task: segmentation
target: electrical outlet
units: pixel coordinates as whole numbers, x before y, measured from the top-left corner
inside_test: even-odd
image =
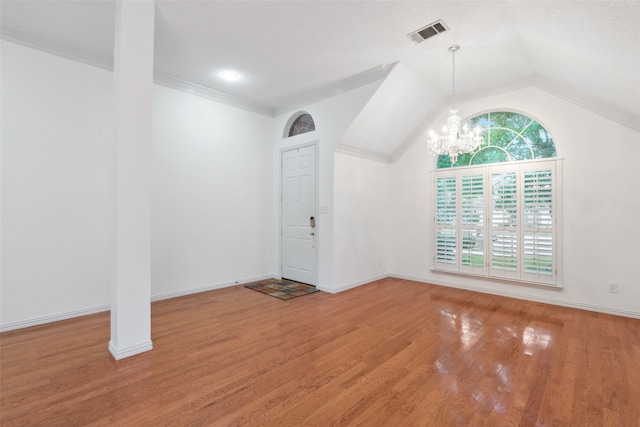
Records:
[[[618,284],[616,283],[610,283],[609,286],[609,292],[612,293],[618,293]]]

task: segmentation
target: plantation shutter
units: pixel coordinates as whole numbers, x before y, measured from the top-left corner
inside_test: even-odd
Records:
[[[435,234],[436,246],[435,263],[440,269],[449,270],[457,270],[457,216],[458,212],[457,207],[457,185],[455,176],[437,177],[436,184],[436,203]]]
[[[491,174],[491,240],[490,275],[494,277],[519,279],[518,263],[519,259],[518,254],[519,250],[518,209],[517,173],[508,167],[501,167]]]
[[[558,286],[558,234],[557,230],[558,192],[556,177],[557,162],[555,160],[494,164],[435,171],[434,260],[433,269],[509,280]]]
[[[523,171],[524,188],[523,195],[523,250],[524,254],[523,279],[542,283],[555,283],[554,246],[554,226],[555,221],[553,215],[553,195],[554,172],[553,168],[538,168]]]
[[[485,207],[484,174],[461,176],[461,248],[460,271],[475,274],[485,274]]]

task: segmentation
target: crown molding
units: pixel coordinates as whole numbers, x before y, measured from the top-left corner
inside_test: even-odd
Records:
[[[0,38],[6,41],[28,47],[58,56],[107,70],[113,71],[113,56],[107,56],[93,52],[71,47],[4,26],[0,26]]]
[[[530,87],[534,87],[558,97],[601,116],[616,122],[632,130],[640,132],[640,116],[629,113],[577,90],[537,74],[533,74],[525,78],[503,85],[487,89],[469,92],[457,96],[457,103],[462,103]],[[391,163],[397,161],[415,142],[424,137],[426,130],[438,117],[447,106],[451,105],[451,97],[443,97],[438,102],[414,129],[388,157]]]
[[[348,145],[343,144],[339,144],[335,147],[334,151],[340,153],[363,158],[388,164],[392,162],[389,156],[383,154],[370,151]]]
[[[551,79],[540,75],[534,75],[532,79],[532,85],[551,94],[573,103],[581,107],[615,122],[632,130],[640,132],[640,114],[636,114],[632,113],[613,105],[605,100],[599,99],[584,92]]]
[[[603,100],[570,86],[544,76],[537,74],[532,74],[522,79],[510,82],[502,85],[476,91],[472,91],[456,96],[457,103],[467,102],[477,99],[496,95],[530,87],[534,87],[556,96],[608,119],[616,122],[632,130],[640,132],[640,114],[634,114]],[[439,101],[451,103],[450,98],[443,98]]]
[[[394,63],[382,65],[344,79],[304,96],[285,103],[275,108],[240,98],[157,71],[154,72],[154,83],[174,89],[271,117],[302,108],[319,101],[385,78],[396,65]],[[458,103],[533,86],[620,124],[632,130],[640,132],[640,115],[627,111],[579,90],[538,74],[534,74],[524,79],[486,90],[470,92],[458,96]],[[5,26],[0,26],[0,38],[4,40],[113,72],[113,56],[100,54],[64,45]],[[381,155],[394,161],[401,156],[415,139],[415,132],[412,132],[390,156]],[[439,110],[446,102],[448,98],[440,99],[435,109]],[[431,113],[423,122],[430,118],[435,119]]]
[[[396,63],[385,64],[346,78],[338,81],[309,94],[285,103],[275,108],[275,115],[279,115],[299,109],[328,98],[385,78],[391,71],[395,67]]]
[[[219,102],[228,105],[271,117],[273,117],[274,113],[273,109],[267,106],[227,94],[223,92],[213,89],[157,71],[154,71],[154,83],[166,87]]]
[[[0,30],[0,37],[4,40],[88,65],[95,66],[113,72],[113,56],[106,56],[83,50],[74,48],[4,26]],[[213,100],[222,103],[272,117],[274,109],[212,89],[154,70],[154,83],[163,86]]]
[[[378,80],[385,78],[393,68],[395,64],[386,64],[366,71],[339,81],[312,93],[283,104],[275,109],[265,105],[260,104],[191,82],[159,71],[154,71],[154,83],[163,86],[213,100],[228,105],[271,117],[275,115],[294,110]],[[103,69],[113,71],[113,56],[107,56],[80,49],[74,48],[4,26],[0,26],[0,38],[7,41]]]

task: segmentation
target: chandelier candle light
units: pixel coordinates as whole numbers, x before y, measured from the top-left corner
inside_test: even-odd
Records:
[[[441,136],[432,130],[429,131],[429,139],[428,144],[430,149],[437,155],[447,154],[450,158],[452,166],[456,163],[459,154],[470,153],[479,147],[483,141],[483,137],[479,135],[482,129],[478,126],[472,131],[469,130],[467,125],[461,128],[461,119],[455,105],[455,52],[459,50],[461,46],[453,45],[447,49],[452,53],[453,62],[452,81],[452,106],[449,117],[447,119],[447,124],[443,126]]]

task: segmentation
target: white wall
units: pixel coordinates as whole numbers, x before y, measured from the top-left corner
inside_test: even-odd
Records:
[[[363,284],[387,276],[389,208],[389,164],[341,153],[335,153],[334,174],[334,278],[333,282],[336,290],[342,290]]]
[[[2,154],[2,241],[1,324],[105,305],[109,300],[111,266],[112,186],[112,145],[111,140],[112,76],[110,72],[2,41],[2,116],[1,120]]]
[[[7,329],[108,309],[110,290],[113,194],[112,179],[112,73],[104,70],[3,41],[2,46],[2,189],[1,313],[0,326]],[[161,298],[213,288],[273,275],[272,118],[155,85],[154,90],[151,263],[152,297]]]
[[[458,105],[463,118],[491,110],[509,110],[521,112],[539,121],[552,134],[559,157],[563,159],[564,257],[564,288],[560,290],[496,282],[430,272],[432,261],[429,201],[433,198],[430,173],[435,167],[435,159],[422,142],[415,143],[391,168],[390,238],[389,266],[392,275],[435,283],[476,289],[484,291],[633,316],[640,316],[640,194],[640,134],[569,102],[535,88],[527,88]],[[619,284],[619,294],[609,294],[607,285],[613,281]]]
[[[340,149],[353,148],[383,155],[389,158],[398,150],[401,143],[409,138],[413,131],[424,119],[424,111],[433,109],[440,101],[441,94],[437,92],[426,82],[424,78],[403,62],[399,62],[393,68],[375,93],[350,125],[340,139]],[[413,109],[407,106],[415,106]]]
[[[152,211],[152,295],[169,295],[194,288],[215,287],[235,282],[241,282],[273,275],[272,264],[272,118],[264,116],[156,85],[154,96]]]
[[[317,140],[319,149],[319,206],[326,206],[329,213],[318,215],[319,287],[334,292],[389,274],[430,282],[629,315],[640,315],[640,134],[550,94],[531,87],[458,105],[463,117],[500,109],[520,111],[540,121],[553,135],[564,172],[564,289],[556,290],[431,273],[429,202],[432,198],[430,174],[436,163],[422,142],[417,142],[392,166],[334,151],[336,143],[381,83],[375,82],[300,108],[314,116],[317,131],[290,138],[281,138],[286,122],[295,110],[274,119],[162,87],[154,87],[152,206],[152,296],[167,297],[279,274],[280,150]],[[2,41],[1,253],[0,326],[21,324],[108,308],[111,266],[112,164],[111,138],[112,76],[110,72]],[[609,282],[619,283],[619,294],[607,293]]]
[[[280,275],[280,241],[279,237],[280,223],[280,154],[282,150],[301,144],[318,141],[318,206],[326,206],[328,214],[318,214],[316,238],[319,253],[318,276],[318,288],[329,291],[336,291],[333,268],[334,234],[334,149],[340,137],[374,93],[382,81],[377,81],[322,100],[293,111],[278,115],[273,121],[273,164],[277,171],[273,178],[274,221],[272,227],[274,239],[274,248],[273,269]],[[298,111],[306,111],[314,118],[316,131],[283,139],[283,132],[289,118]]]

